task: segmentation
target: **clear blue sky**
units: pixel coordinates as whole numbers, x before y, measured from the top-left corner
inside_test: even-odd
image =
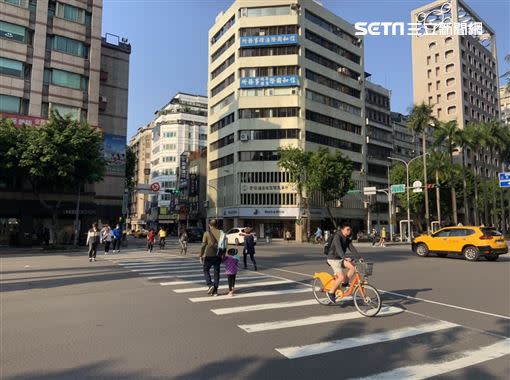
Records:
[[[107,32],[128,38],[132,46],[130,68],[128,137],[132,136],[138,127],[145,125],[152,120],[154,112],[162,106],[178,91],[206,95],[207,77],[207,33],[217,14],[230,6],[233,0],[103,0],[103,34]],[[394,111],[405,113],[412,102],[411,40],[406,36],[367,36],[365,46],[365,69],[372,74],[372,80],[392,90],[391,106]],[[349,22],[366,21],[410,21],[410,11],[429,2],[425,0],[322,0],[325,7]],[[496,31],[499,68],[500,74],[508,69],[503,60],[504,54],[510,54],[510,0],[464,0]]]

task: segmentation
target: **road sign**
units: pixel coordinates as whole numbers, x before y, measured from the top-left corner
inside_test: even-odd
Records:
[[[363,190],[363,194],[366,195],[376,195],[377,191],[376,187],[364,187]]]
[[[423,185],[421,181],[414,181],[413,184],[413,192],[415,193],[419,193],[423,191],[422,187]]]
[[[156,182],[152,184],[151,185],[150,187],[152,191],[156,192],[160,190],[160,184]]]
[[[394,194],[404,193],[405,191],[405,184],[397,184],[395,185],[391,185],[391,193]]]
[[[499,181],[499,186],[502,188],[510,188],[510,180]]]
[[[350,195],[353,194],[360,194],[361,192],[361,190],[350,190],[346,193]]]
[[[509,181],[510,179],[510,172],[500,172],[502,173],[498,173],[499,181]]]

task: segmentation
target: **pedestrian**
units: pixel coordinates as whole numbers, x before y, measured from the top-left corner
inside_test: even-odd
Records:
[[[185,255],[187,254],[188,236],[187,232],[185,228],[181,228],[179,236],[180,249],[180,253],[181,255]]]
[[[88,230],[86,245],[88,245],[89,249],[88,253],[89,257],[89,262],[96,261],[96,259],[97,247],[100,241],[100,233],[99,231],[96,223],[94,223],[93,225],[92,223],[92,228]]]
[[[372,228],[372,229],[369,236],[371,244],[373,245],[371,246],[375,246],[377,234],[377,232],[375,228]]]
[[[238,254],[238,249],[231,248],[223,258],[223,262],[225,266],[225,274],[227,275],[229,290],[228,296],[233,296],[234,292],[235,282],[238,269],[238,265],[240,258]]]
[[[265,232],[266,242],[267,244],[271,244],[272,240],[272,231],[271,227],[268,227]]]
[[[384,226],[381,231],[379,245],[381,247],[386,247],[385,243],[386,237],[386,230]]]
[[[118,223],[113,231],[113,253],[118,252],[116,253],[120,253],[120,249],[122,237],[122,232]]]
[[[109,225],[107,224],[106,224],[102,231],[101,238],[104,244],[104,255],[107,255],[109,252],[110,246],[113,240],[113,233]]]
[[[244,236],[244,246],[243,255],[244,269],[247,269],[247,256],[249,255],[255,271],[257,271],[257,265],[254,257],[255,253],[255,245],[254,236],[252,233],[252,228],[250,227],[246,227],[244,233],[241,234]]]
[[[324,242],[327,242],[329,238],[330,234],[330,231],[329,230],[325,230],[324,233]]]
[[[289,242],[290,242],[291,238],[291,233],[288,229],[287,231],[286,229],[285,234],[284,236],[286,241]]]
[[[160,249],[163,249],[165,246],[167,233],[165,229],[162,226],[158,232],[159,242]]]
[[[204,276],[208,289],[207,293],[212,296],[218,296],[218,289],[220,278],[220,267],[222,256],[226,247],[226,236],[224,232],[217,228],[217,222],[214,218],[209,221],[209,230],[203,234],[200,256],[200,261],[203,265]],[[214,271],[214,281],[211,280],[210,270],[212,267]]]
[[[316,243],[321,243],[322,241],[323,233],[320,227],[317,227],[317,229],[314,235],[315,244]]]
[[[147,235],[147,253],[152,253],[155,241],[155,233],[153,229],[150,229]]]

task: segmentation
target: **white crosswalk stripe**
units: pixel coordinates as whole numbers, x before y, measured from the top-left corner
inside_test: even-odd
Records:
[[[203,274],[203,269],[198,267],[192,267],[188,268],[164,268],[144,269],[134,269],[130,270],[133,272],[140,273],[149,273],[157,271],[161,272],[164,271],[168,273],[175,273],[196,272],[202,272]]]
[[[131,268],[138,267],[142,268],[145,267],[149,267],[163,265],[168,265],[177,266],[181,265],[190,264],[199,265],[199,263],[195,261],[189,260],[185,260],[187,261],[177,262],[169,261],[153,263],[125,264],[118,264],[126,268]]]
[[[160,285],[165,286],[188,285],[198,284],[204,282],[203,279],[201,280],[186,280],[178,281],[164,282],[160,283]],[[263,275],[256,275],[254,276],[250,276],[240,277],[236,278],[236,288],[238,287],[237,283],[238,281],[251,280],[256,280],[262,278],[267,278],[271,276]],[[150,277],[147,279],[159,279],[160,277],[165,278],[172,277],[174,276],[153,276],[155,277]],[[223,277],[224,278],[220,278],[220,283],[224,283],[228,281],[228,279]]]
[[[357,380],[385,380],[402,379],[415,380],[426,379],[434,376],[438,376],[449,372],[482,363],[486,361],[496,359],[510,354],[510,339],[505,339],[490,345],[474,350],[466,351],[456,354],[450,359],[446,358],[442,361],[411,366],[399,368],[367,377],[361,378]]]
[[[226,295],[219,296],[215,297],[205,296],[207,297],[198,297],[188,299],[192,302],[206,302],[224,300],[233,300],[243,298],[259,297],[268,296],[272,296],[290,294],[295,294],[299,293],[310,292],[309,288],[299,288],[297,289],[290,289],[270,291],[265,291],[246,293],[237,294],[233,297]]]
[[[293,359],[315,355],[357,347],[378,343],[386,342],[447,329],[461,326],[460,325],[444,321],[429,323],[416,326],[406,327],[399,329],[350,338],[295,347],[278,348],[275,350],[289,359]]]
[[[274,281],[258,282],[247,284],[236,284],[235,288],[237,289],[242,288],[251,288],[267,286],[286,284],[292,283],[292,281],[288,280],[276,280]],[[209,288],[205,287],[197,287],[195,288],[174,289],[173,291],[177,293],[185,293],[192,292],[205,291]]]
[[[317,324],[365,318],[365,317],[355,310],[354,312],[333,314],[329,315],[316,316],[300,319],[280,321],[252,324],[239,325],[240,328],[249,333],[273,330]],[[396,307],[385,307],[380,310],[378,317],[397,314],[403,312],[403,309]]]
[[[286,308],[316,305],[319,303],[314,299],[309,299],[301,301],[294,301],[271,303],[250,305],[235,307],[211,309],[212,312],[217,315],[222,315],[240,313],[256,311],[277,309]]]

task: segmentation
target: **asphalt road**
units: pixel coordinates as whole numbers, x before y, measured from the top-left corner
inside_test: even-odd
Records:
[[[376,264],[370,282],[383,291],[384,314],[374,318],[361,317],[351,302],[326,307],[315,303],[309,286],[313,272],[328,270],[319,246],[278,243],[257,246],[258,272],[240,270],[237,297],[207,297],[196,256],[199,247],[194,244],[188,257],[179,257],[172,241],[166,250],[149,255],[134,247],[119,255],[98,256],[98,262],[89,263],[86,254],[13,255],[1,257],[1,328],[0,379],[329,379],[374,378],[509,379],[510,372],[510,257],[502,256],[499,262],[480,261],[473,264],[457,258],[418,258],[406,246],[382,248],[359,246],[362,256]],[[220,293],[226,294],[226,282],[221,282]]]

